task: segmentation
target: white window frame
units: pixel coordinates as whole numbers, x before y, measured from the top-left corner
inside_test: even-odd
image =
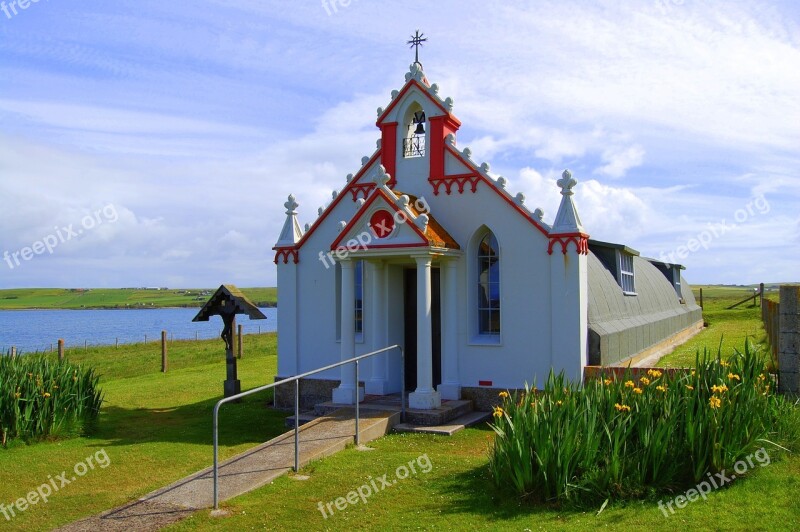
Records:
[[[365,295],[364,291],[366,270],[364,260],[354,260],[354,277],[356,274],[355,269],[361,268],[361,281],[359,284],[354,278],[354,287],[356,292],[355,313],[354,319],[355,325],[354,331],[356,343],[364,343],[365,303]],[[337,262],[334,269],[335,283],[334,297],[335,319],[335,338],[337,343],[341,341],[341,265]],[[359,321],[356,314],[361,311],[361,329],[359,332]],[[359,289],[361,293],[361,308],[358,307],[358,293]]]
[[[503,317],[502,304],[496,309],[481,307],[481,302],[477,292],[482,283],[480,279],[480,262],[483,257],[480,253],[480,245],[487,236],[492,235],[497,245],[496,253],[498,269],[497,289],[499,301],[502,301],[502,292],[503,288],[501,263],[502,259],[501,247],[496,234],[487,229],[478,234],[473,241],[475,246],[470,251],[468,258],[468,286],[467,290],[470,309],[470,317],[471,331],[469,345],[498,346],[502,345]],[[481,311],[497,311],[499,326],[499,332],[481,332]]]
[[[619,275],[618,282],[625,295],[637,295],[635,287],[635,271],[633,255],[619,251],[618,252],[618,269]]]

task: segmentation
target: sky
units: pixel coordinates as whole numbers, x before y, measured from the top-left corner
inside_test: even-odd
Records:
[[[591,238],[626,244],[648,257],[684,264],[689,283],[800,282],[800,7],[792,2],[665,0],[589,2],[550,1],[207,0],[197,1],[3,0],[0,13],[0,287],[212,287],[226,282],[243,286],[275,286],[274,246],[283,224],[287,194],[297,196],[300,225],[315,221],[317,211],[376,148],[376,108],[388,106],[391,90],[401,88],[414,52],[405,43],[417,28],[429,39],[419,53],[428,79],[455,100],[454,113],[462,122],[457,143],[472,148],[473,160],[490,162],[493,174],[505,176],[511,193],[524,192],[529,208],[541,207],[551,223],[561,198],[555,182],[566,167],[578,182],[573,199]]]

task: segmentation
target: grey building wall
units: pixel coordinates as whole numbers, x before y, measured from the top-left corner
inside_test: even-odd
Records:
[[[638,256],[633,256],[636,296],[626,296],[612,274],[591,250],[588,257],[589,302],[588,307],[589,335],[589,364],[594,365],[610,365],[630,357],[702,320],[702,311],[696,303],[690,287],[681,276],[681,288],[683,304],[672,284],[663,273],[646,259]]]

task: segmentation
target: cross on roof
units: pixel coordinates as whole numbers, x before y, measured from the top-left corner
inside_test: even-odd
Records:
[[[421,64],[419,62],[418,53],[419,47],[423,45],[423,43],[427,41],[427,38],[424,38],[424,33],[420,33],[417,29],[415,35],[412,35],[412,38],[406,43],[410,45],[410,48],[415,48],[415,63]]]

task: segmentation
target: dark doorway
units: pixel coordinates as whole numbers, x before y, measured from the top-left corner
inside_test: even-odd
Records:
[[[417,269],[405,269],[404,274],[404,317],[405,369],[405,386],[407,391],[415,391],[417,383]],[[441,382],[441,309],[440,286],[440,270],[433,267],[431,271],[432,313],[432,342],[433,384],[434,390]]]

